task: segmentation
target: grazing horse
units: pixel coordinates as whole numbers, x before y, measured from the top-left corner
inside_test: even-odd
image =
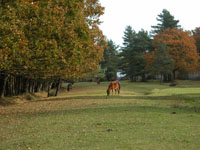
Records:
[[[115,96],[117,91],[119,96],[120,90],[120,85],[119,81],[114,81],[110,83],[107,90],[107,96],[111,95],[110,94],[111,89],[112,91],[112,96],[113,94],[113,90],[115,90]]]

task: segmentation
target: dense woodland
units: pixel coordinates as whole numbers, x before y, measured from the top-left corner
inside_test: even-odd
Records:
[[[104,9],[97,0],[86,0],[82,1],[60,0],[37,1],[29,0],[25,1],[19,0],[13,0],[5,1],[1,0],[0,7],[0,76],[0,97],[9,96],[21,94],[27,92],[36,92],[42,90],[49,90],[53,84],[57,87],[56,96],[62,79],[63,80],[67,81],[85,77],[89,73],[91,73],[97,69],[101,60],[103,60],[103,52],[106,45],[105,39],[101,31],[98,26],[100,23],[99,17],[103,14]]]
[[[137,32],[130,26],[127,26],[124,33],[124,42],[122,47],[117,46],[113,41],[105,38],[98,25],[101,23],[99,19],[104,12],[104,8],[101,5],[98,0],[82,0],[78,1],[64,0],[51,0],[45,1],[29,0],[25,1],[17,0],[11,0],[7,1],[1,0],[0,9],[0,97],[17,95],[29,92],[37,92],[43,90],[48,92],[53,85],[56,89],[55,95],[57,95],[61,82],[66,81],[68,82],[91,76],[111,81],[116,79],[116,73],[120,70],[126,77],[132,81],[146,81],[152,78],[156,75],[160,75],[162,81],[170,81],[175,79],[180,75],[199,71],[200,31],[198,27],[192,31],[184,31],[179,24],[179,20],[175,20],[173,16],[165,8],[157,17],[158,24],[152,27],[152,31],[149,33],[144,30]]]

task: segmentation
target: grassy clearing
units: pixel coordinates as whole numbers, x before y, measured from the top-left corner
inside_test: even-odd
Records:
[[[171,87],[167,84],[160,85],[158,82],[138,83],[132,83],[124,80],[121,84],[121,92],[120,96],[111,96],[106,99],[106,90],[108,83],[104,82],[99,85],[95,83],[76,83],[72,91],[68,92],[64,91],[57,97],[44,98],[40,100],[34,100],[16,105],[12,105],[4,107],[0,107],[0,150],[24,150],[28,149],[37,150],[93,150],[97,149],[104,150],[109,150],[113,149],[120,150],[175,150],[189,150],[198,150],[200,146],[199,140],[200,136],[200,82],[195,81],[181,81],[177,87]]]

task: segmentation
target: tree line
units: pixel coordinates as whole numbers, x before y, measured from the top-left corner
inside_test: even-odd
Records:
[[[200,68],[199,68],[200,38],[200,28],[197,27],[195,30],[189,31],[184,31],[179,24],[179,20],[175,20],[173,15],[171,15],[169,11],[163,8],[163,11],[159,14],[157,18],[158,24],[152,27],[152,29],[150,33],[142,29],[141,31],[137,32],[130,26],[126,26],[123,38],[124,42],[122,47],[113,49],[115,47],[117,47],[112,40],[107,40],[111,45],[108,44],[108,48],[106,49],[111,49],[111,51],[115,51],[116,55],[113,55],[114,53],[110,56],[117,57],[119,58],[113,60],[117,60],[111,62],[116,64],[112,66],[112,70],[120,70],[128,78],[132,81],[136,81],[138,80],[145,81],[152,78],[156,75],[160,75],[161,82],[164,81],[168,82],[174,80],[178,77],[183,78],[189,73],[198,72]],[[115,79],[116,71],[111,78],[106,78],[109,80]],[[105,58],[105,63],[110,59]],[[111,63],[107,63],[108,68]]]
[[[55,94],[57,96],[61,81],[72,81],[81,78],[100,73],[99,77],[104,77],[108,80],[114,80],[117,78],[116,73],[120,70],[126,77],[132,81],[140,80],[145,81],[156,75],[160,75],[162,81],[170,81],[174,79],[178,76],[199,70],[200,34],[200,28],[190,31],[184,31],[179,24],[179,20],[175,20],[173,16],[165,8],[158,16],[157,20],[159,23],[152,27],[151,34],[144,30],[137,32],[130,26],[126,26],[123,38],[124,42],[122,47],[117,46],[112,40],[106,40],[102,32],[98,26],[101,23],[99,17],[104,14],[104,9],[101,5],[98,0],[87,0],[75,1],[65,0],[31,1],[11,0],[7,1],[1,0],[0,3],[0,91],[0,97],[17,95],[29,92],[47,91],[49,97],[49,92],[52,86],[57,88]]]
[[[72,80],[83,77],[97,69],[100,61],[103,59],[104,48],[106,45],[105,39],[101,31],[98,26],[100,23],[99,17],[104,13],[104,9],[101,5],[98,0],[82,0],[78,1],[66,0],[44,0],[40,1],[34,0],[29,0],[25,1],[21,0],[8,0],[10,1],[1,0],[0,3],[0,97],[17,95],[27,92],[36,92],[42,90],[49,90],[53,84],[57,89],[55,94],[56,96],[62,80]]]

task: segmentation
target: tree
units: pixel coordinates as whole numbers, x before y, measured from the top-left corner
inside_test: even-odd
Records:
[[[146,81],[145,76],[146,72],[145,67],[146,62],[145,61],[144,55],[146,52],[151,50],[151,40],[147,32],[143,30],[142,30],[137,33],[133,30],[130,30],[133,28],[128,27],[125,32],[124,39],[124,47],[122,48],[122,52],[121,54],[122,58],[121,67],[122,69],[125,73],[132,81],[136,81],[137,76],[138,77],[142,77],[142,81]]]
[[[195,45],[196,43],[198,53],[200,53],[200,27],[197,27],[196,29],[192,31],[194,39],[195,39]]]
[[[164,9],[163,9],[162,13],[160,13],[156,19],[157,19],[157,21],[161,22],[159,23],[155,26],[152,26],[153,30],[152,31],[153,34],[158,34],[160,32],[164,31],[166,29],[170,28],[170,29],[174,28],[176,29],[180,29],[181,26],[179,24],[178,26],[179,20],[175,20],[174,17],[175,16],[172,16],[168,10]]]
[[[142,30],[137,33],[134,41],[134,45],[133,45],[131,53],[132,59],[130,63],[130,67],[131,75],[136,79],[138,77],[142,77],[142,81],[146,81],[146,76],[147,70],[145,69],[146,63],[145,58],[144,56],[147,51],[151,51],[151,40],[147,32],[143,30]]]
[[[174,66],[174,62],[172,58],[169,55],[169,50],[167,46],[163,43],[158,43],[158,48],[155,52],[155,57],[151,67],[151,72],[154,74],[160,75],[161,76],[160,80],[160,84],[163,80],[163,76],[166,75],[171,74],[173,71]]]
[[[107,40],[108,46],[104,51],[104,61],[103,61],[100,63],[102,67],[102,68],[106,70],[105,73],[105,77],[106,75],[107,80],[111,81],[112,80],[116,80],[117,76],[115,75],[117,75],[118,67],[119,60],[118,47],[112,40]]]
[[[95,71],[98,67],[99,63],[103,58],[103,51],[106,44],[102,33],[98,26],[100,23],[99,17],[103,14],[104,9],[100,4],[98,0],[88,1],[55,0],[43,1],[9,1],[2,1],[0,9],[0,57],[1,61],[0,66],[0,77],[1,75],[0,83],[6,83],[0,85],[0,93],[4,93],[5,89],[13,89],[11,90],[6,90],[6,95],[15,95],[20,93],[13,90],[22,88],[22,92],[26,91],[24,88],[34,91],[36,89],[35,85],[39,84],[42,80],[49,83],[50,86],[53,82],[57,82],[58,88],[61,79],[72,79],[86,76],[90,72]],[[12,84],[6,84],[8,80],[12,80]],[[20,83],[18,84],[14,83],[15,81]]]
[[[174,63],[173,76],[175,80],[176,74],[176,72],[184,71],[189,72],[195,72],[198,65],[199,56],[195,45],[195,41],[193,37],[191,37],[189,32],[185,32],[181,30],[173,29],[167,29],[155,36],[153,41],[153,45],[156,52],[160,47],[161,46],[157,43],[164,43],[169,49],[169,56],[173,59]],[[151,66],[153,62],[155,59],[155,52],[151,52],[153,53],[149,53],[146,55],[147,61],[147,65]]]
[[[121,57],[119,65],[119,67],[122,71],[122,74],[127,74],[125,75],[129,76],[130,69],[130,65],[129,65],[131,60],[131,56],[130,53],[132,49],[134,42],[134,38],[135,40],[136,33],[132,28],[131,26],[127,26],[125,29],[124,34],[123,41],[124,39],[123,46],[121,49],[120,57]],[[130,78],[132,78],[131,76]]]

